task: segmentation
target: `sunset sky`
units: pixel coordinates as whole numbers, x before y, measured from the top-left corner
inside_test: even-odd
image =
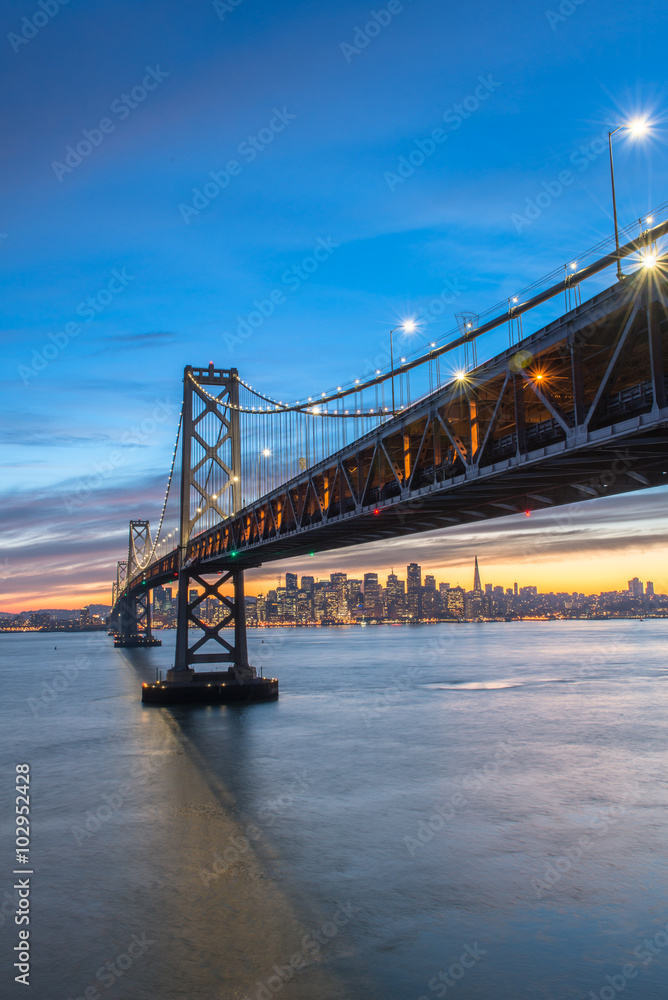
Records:
[[[273,397],[302,397],[357,376],[386,345],[387,331],[450,284],[457,301],[432,330],[436,340],[452,331],[456,310],[484,311],[612,234],[609,168],[601,137],[609,126],[647,114],[652,133],[641,142],[615,137],[619,223],[625,227],[668,200],[665,38],[668,16],[665,4],[588,0],[556,20],[542,0],[520,0],[500,11],[490,0],[466,5],[414,0],[368,33],[369,5],[243,0],[237,4],[155,2],[96,5],[72,0],[28,39],[21,34],[26,5],[6,5],[0,15],[5,52],[0,71],[6,102],[5,141],[0,152],[6,194],[0,220],[3,361],[1,415],[0,611],[108,603],[117,560],[124,557],[129,518],[158,520],[176,432],[184,364],[235,366],[246,381]],[[635,574],[666,591],[667,490],[651,490],[548,511],[270,566],[248,575],[247,591],[256,594],[288,569],[323,577],[333,571],[398,570],[415,560],[439,579],[471,587],[473,556],[480,558],[483,582],[585,592],[623,588]],[[240,322],[320,240],[330,240],[336,250],[248,339],[234,337]],[[397,181],[400,164],[449,113],[449,137],[419,168]],[[524,214],[542,191],[553,191],[550,204],[527,222]],[[478,23],[493,11],[496,27],[471,48]],[[485,356],[504,346],[504,331],[478,348]],[[474,93],[486,95],[471,114],[456,111]],[[576,180],[556,194],[555,179],[568,167]],[[200,193],[214,175],[220,188],[211,198]],[[591,295],[615,279],[608,273],[590,287]],[[525,334],[541,324],[526,317]]]

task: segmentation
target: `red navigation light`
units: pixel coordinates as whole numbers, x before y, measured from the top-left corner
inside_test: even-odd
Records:
[[[531,515],[531,511],[527,510],[524,511],[526,517],[530,517]]]
[[[378,515],[380,514],[380,510],[377,508],[375,508],[373,513],[375,514],[373,515]]]

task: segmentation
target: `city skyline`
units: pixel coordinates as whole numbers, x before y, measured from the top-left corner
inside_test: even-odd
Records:
[[[649,490],[620,497],[595,499],[550,511],[536,512],[529,518],[519,515],[497,519],[480,525],[456,527],[403,540],[332,551],[323,555],[269,564],[246,573],[246,593],[256,594],[267,588],[279,573],[298,571],[322,576],[338,570],[352,575],[369,570],[385,573],[392,567],[416,560],[430,572],[445,574],[445,579],[467,581],[473,556],[477,553],[485,572],[503,580],[529,580],[540,587],[572,592],[576,577],[588,593],[600,593],[611,578],[620,585],[636,572],[668,590],[667,548],[668,536],[665,519],[665,491]],[[96,542],[92,549],[80,543],[72,544],[76,562],[63,564],[59,546],[48,543],[39,562],[42,574],[35,576],[31,557],[18,559],[16,553],[0,562],[0,610],[10,613],[39,608],[74,608],[92,604],[110,604],[109,580],[122,544],[127,545],[125,533],[120,543],[116,536]],[[623,534],[619,529],[620,503],[625,513]],[[89,569],[81,570],[81,559],[90,558]]]
[[[327,570],[313,571],[307,563],[301,563],[308,571],[288,570],[266,577],[264,586],[247,587],[247,596],[254,599],[281,588],[288,589],[287,582],[291,576],[300,590],[302,579],[312,580],[317,585],[330,585],[337,576],[348,582],[361,580],[370,575],[377,577],[380,586],[384,587],[383,580],[392,577],[408,585],[411,567],[417,567],[423,582],[429,578],[434,579],[436,588],[444,584],[451,589],[460,589],[467,593],[475,591],[476,576],[481,581],[481,592],[488,591],[490,587],[501,587],[506,592],[514,588],[516,592],[529,588],[541,594],[556,594],[596,596],[607,593],[622,593],[630,588],[633,580],[640,580],[643,590],[639,596],[644,595],[647,584],[651,587],[651,594],[659,596],[668,593],[668,575],[661,575],[655,580],[644,574],[626,579],[627,587],[622,586],[623,580],[607,580],[608,584],[620,583],[620,586],[610,586],[596,590],[568,587],[559,587],[554,584],[548,589],[537,585],[535,573],[531,583],[523,578],[502,580],[492,572],[493,568],[480,563],[480,558],[475,554],[468,570],[468,578],[439,579],[449,572],[415,562],[402,566],[391,566],[385,570],[370,570],[364,567],[356,571]],[[0,615],[22,614],[46,611],[77,611],[83,608],[85,612],[89,607],[111,607],[110,602],[89,600],[78,606],[31,607],[10,609],[0,609]]]

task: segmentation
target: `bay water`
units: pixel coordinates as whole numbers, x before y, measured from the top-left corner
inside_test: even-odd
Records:
[[[279,702],[247,706],[143,707],[139,688],[173,663],[175,632],[161,631],[162,648],[116,651],[107,634],[2,633],[0,946],[3,958],[1,996],[57,1000],[174,1000],[267,1000],[416,1000],[443,996],[468,1000],[664,998],[668,990],[668,621],[647,619],[248,630],[251,661],[281,682]],[[30,765],[30,991],[14,980],[16,926],[14,791],[16,764]]]

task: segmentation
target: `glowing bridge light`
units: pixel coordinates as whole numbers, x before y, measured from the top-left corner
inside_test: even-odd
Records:
[[[575,270],[577,266],[577,262],[575,261],[576,262],[571,262],[570,265],[569,265],[572,270]]]
[[[412,319],[408,319],[402,324],[402,328],[406,333],[410,333],[416,331],[416,322]]]
[[[527,510],[526,509],[524,513],[526,517],[530,517],[531,515],[531,511]]]
[[[375,514],[373,515],[378,515],[380,514],[380,510],[377,508],[375,508],[373,513]]]
[[[649,126],[647,119],[642,119],[638,118],[628,123],[627,127],[633,136],[637,136],[645,134],[648,130]]]

